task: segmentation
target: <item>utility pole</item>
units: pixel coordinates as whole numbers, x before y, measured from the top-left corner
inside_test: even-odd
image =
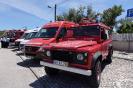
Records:
[[[56,22],[56,18],[57,8],[57,4],[54,5],[54,19]],[[53,7],[49,6],[47,7],[49,8],[53,8]]]
[[[56,15],[57,5],[55,3],[55,12],[54,17],[55,15],[55,22],[56,20]]]

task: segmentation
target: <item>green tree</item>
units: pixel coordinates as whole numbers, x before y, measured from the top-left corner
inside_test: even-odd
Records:
[[[121,14],[123,11],[121,4],[120,6],[114,5],[113,7],[103,11],[103,14],[99,13],[96,14],[95,10],[94,12],[91,6],[89,6],[85,7],[81,6],[77,9],[73,8],[69,9],[69,11],[65,13],[64,13],[61,15],[57,16],[57,20],[64,19],[69,20],[67,21],[72,21],[78,23],[80,22],[82,18],[90,18],[95,19],[98,14],[101,16],[102,20],[103,23],[111,27],[113,27],[116,23],[116,18],[121,15]]]
[[[107,25],[113,27],[116,23],[116,18],[121,15],[124,10],[123,11],[121,4],[120,6],[114,5],[113,7],[103,11],[102,22]]]
[[[77,13],[76,9],[72,8],[68,10],[70,11],[68,13],[64,13],[61,15],[57,16],[57,20],[59,20],[62,19],[60,20],[65,19],[69,21],[73,21],[76,22],[76,19]]]
[[[94,12],[91,6],[87,6],[87,18],[95,18],[96,14],[95,10]]]
[[[120,29],[116,32],[121,33],[133,33],[133,21],[132,23],[133,19],[129,18],[124,18],[126,19],[120,19],[119,22],[121,25],[119,28]]]
[[[57,16],[57,20],[60,20],[65,19],[69,21],[72,21],[78,23],[82,20],[81,19],[86,17],[87,18],[94,18],[95,17],[95,13],[90,6],[87,6],[87,10],[86,7],[81,6],[77,9],[73,8],[70,8],[68,12],[64,13],[61,15]],[[87,11],[87,12],[86,13],[86,11]]]
[[[84,12],[85,14],[85,7],[80,6],[79,9],[76,10],[75,18],[75,22],[78,23],[82,20],[81,19],[85,17]]]
[[[0,31],[0,37],[3,35],[4,31]]]

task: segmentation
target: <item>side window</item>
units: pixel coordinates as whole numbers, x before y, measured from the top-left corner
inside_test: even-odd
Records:
[[[65,37],[68,38],[72,38],[73,36],[73,29],[72,28],[68,28],[67,31],[67,33]]]
[[[101,28],[101,39],[103,40],[107,40],[108,38],[108,36],[105,29]]]
[[[62,28],[58,36],[60,37],[58,38],[61,38],[65,36],[66,36],[67,32],[67,29],[66,28]]]
[[[67,33],[67,29],[66,28],[62,28],[60,34],[62,34],[64,37]]]

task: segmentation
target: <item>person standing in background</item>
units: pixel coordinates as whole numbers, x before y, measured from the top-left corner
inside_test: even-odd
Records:
[[[96,21],[97,23],[101,22],[102,18],[100,14],[98,13],[96,16]]]

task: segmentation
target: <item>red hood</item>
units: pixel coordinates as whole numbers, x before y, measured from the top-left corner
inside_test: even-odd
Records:
[[[48,44],[54,41],[55,39],[56,38],[51,38],[47,39],[43,38],[34,38],[36,39],[31,39],[30,41],[26,43],[26,45],[31,46],[41,46],[45,44]]]
[[[50,45],[54,47],[54,48],[58,48],[59,50],[59,48],[70,49],[76,49],[81,47],[90,46],[98,43],[95,41],[87,41],[77,40],[75,41],[65,41],[57,43],[51,43]]]

